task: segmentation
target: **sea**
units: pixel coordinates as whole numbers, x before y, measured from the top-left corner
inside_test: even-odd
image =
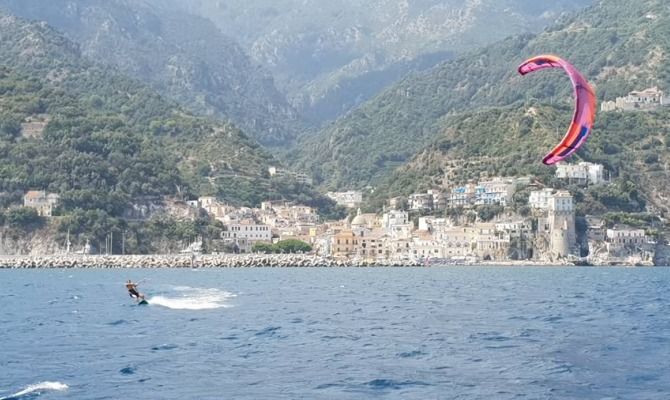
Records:
[[[670,268],[430,267],[426,268],[370,268],[128,269],[118,270],[71,269],[0,270],[0,399],[398,399],[670,399]],[[125,280],[141,281],[139,287],[151,304],[136,305],[124,288]]]

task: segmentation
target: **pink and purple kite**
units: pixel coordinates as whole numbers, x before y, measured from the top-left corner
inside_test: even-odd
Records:
[[[521,64],[518,69],[519,73],[523,75],[539,70],[549,68],[562,68],[569,76],[573,85],[575,96],[575,110],[571,124],[566,134],[560,143],[548,154],[543,158],[543,164],[550,165],[563,160],[572,154],[584,143],[591,132],[595,120],[596,108],[596,97],[594,91],[587,81],[576,68],[566,61],[554,55],[541,55],[530,59]]]

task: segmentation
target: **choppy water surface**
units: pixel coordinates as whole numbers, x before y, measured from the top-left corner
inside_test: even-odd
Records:
[[[230,269],[208,270],[46,270],[0,271],[0,399],[111,399],[134,398],[157,399],[557,399],[670,399],[670,269],[524,268],[476,268],[376,269]],[[135,306],[122,285],[126,279],[148,279],[140,286],[150,300],[150,306]]]

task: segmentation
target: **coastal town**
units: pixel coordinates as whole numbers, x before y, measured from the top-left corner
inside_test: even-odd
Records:
[[[664,222],[657,210],[649,209],[649,215],[655,215],[654,222],[636,226],[609,220],[602,215],[578,214],[576,194],[583,198],[582,189],[607,186],[613,182],[605,165],[587,162],[558,163],[553,176],[558,185],[549,185],[532,176],[482,176],[479,180],[457,181],[447,173],[443,184],[419,193],[387,199],[381,211],[363,213],[373,189],[325,193],[329,198],[349,213],[345,219],[329,220],[322,218],[316,208],[296,202],[270,200],[262,202],[258,208],[233,206],[212,196],[203,196],[196,199],[156,198],[137,199],[123,215],[128,220],[144,221],[165,216],[183,221],[193,221],[204,214],[217,222],[222,232],[215,237],[192,237],[178,249],[168,250],[168,254],[195,255],[248,255],[266,253],[297,252],[319,258],[316,264],[395,265],[511,264],[654,265],[665,263],[669,253],[660,232]],[[667,106],[663,91],[653,87],[601,103],[602,112],[644,112]],[[60,194],[40,190],[31,190],[23,194],[23,207],[34,210],[39,217],[48,220],[58,219],[54,214],[60,204]],[[114,239],[111,233],[104,245],[89,242],[72,244],[68,233],[66,243],[53,251],[62,255],[114,255]],[[307,174],[271,165],[267,172],[269,177],[311,186],[314,180]],[[40,135],[49,118],[40,116],[23,123],[22,130],[29,136]],[[298,248],[274,248],[270,246],[287,241],[303,244]],[[458,161],[451,161],[452,170],[459,170]],[[244,257],[234,263],[245,264]],[[122,244],[121,256],[127,254]],[[287,264],[292,262],[290,258],[281,262]]]
[[[516,264],[654,265],[659,240],[647,229],[619,224],[609,224],[601,217],[587,215],[579,220],[576,216],[575,199],[569,191],[547,187],[530,176],[522,177],[494,177],[389,199],[381,213],[363,213],[365,193],[361,191],[329,192],[328,196],[339,205],[349,210],[349,216],[341,220],[323,220],[314,208],[301,204],[283,201],[265,201],[257,208],[231,206],[210,195],[190,200],[165,199],[135,204],[127,213],[128,218],[143,219],[164,215],[183,220],[195,219],[203,212],[220,223],[222,230],[220,237],[208,238],[207,246],[203,246],[203,238],[194,238],[176,253],[184,255],[217,254],[251,255],[266,252],[264,245],[293,240],[309,245],[304,252],[324,260],[383,265],[467,265],[491,263],[499,265]],[[609,185],[609,179],[603,165],[581,162],[574,164],[559,164],[555,172],[556,180],[579,187]],[[28,191],[24,197],[24,206],[35,209],[40,216],[49,218],[60,200],[58,194],[41,191]],[[102,248],[94,250],[88,242],[79,249],[68,246],[59,253],[89,255],[111,253]]]

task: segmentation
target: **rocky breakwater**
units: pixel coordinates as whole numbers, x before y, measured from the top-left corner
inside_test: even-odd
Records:
[[[59,268],[214,268],[237,267],[371,267],[394,266],[419,266],[424,265],[417,262],[410,261],[394,262],[390,261],[338,259],[312,255],[265,255],[257,254],[235,255],[194,255],[63,255],[41,256],[7,256],[0,258],[0,269]]]

